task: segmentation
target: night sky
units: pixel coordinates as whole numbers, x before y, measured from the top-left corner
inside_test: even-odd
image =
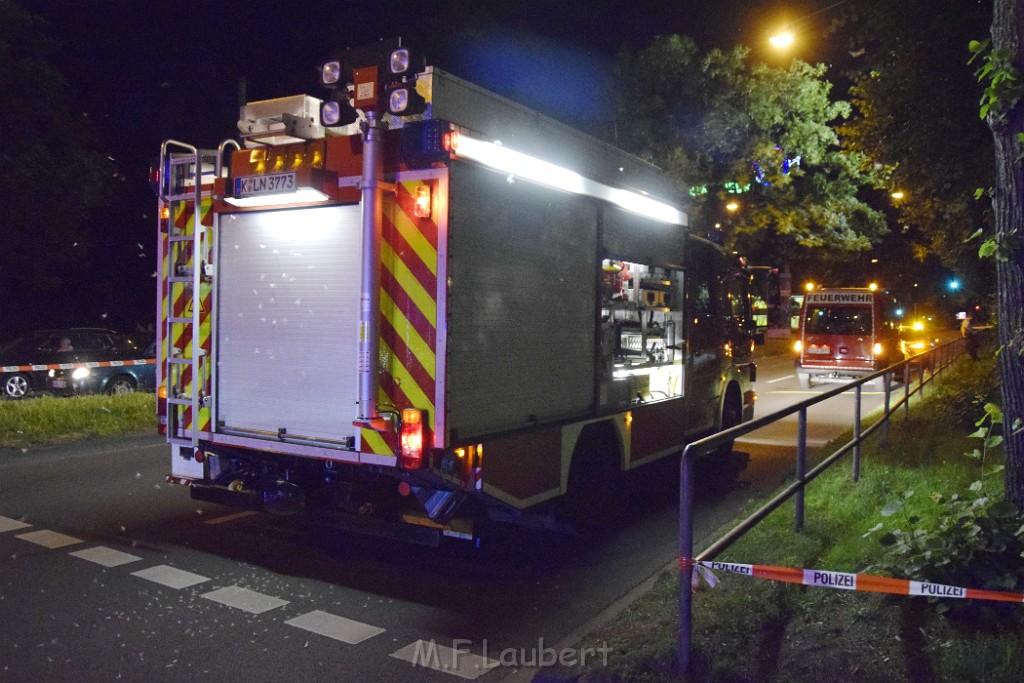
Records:
[[[805,15],[827,4],[823,1],[733,0],[542,0],[424,0],[297,2],[122,0],[16,0],[17,4],[48,21],[48,33],[62,45],[53,61],[68,81],[68,95],[99,129],[105,154],[117,163],[122,188],[112,200],[104,230],[103,255],[85,282],[68,283],[68,295],[36,310],[22,325],[104,324],[128,330],[150,324],[155,316],[155,198],[148,185],[148,170],[164,139],[172,138],[207,148],[235,135],[239,102],[301,94],[323,95],[316,81],[318,63],[337,50],[395,36],[424,51],[427,62],[590,132],[608,131],[611,119],[608,89],[616,54],[623,47],[644,47],[658,34],[680,33],[694,37],[703,48],[762,43],[767,21],[788,6],[789,17]]]

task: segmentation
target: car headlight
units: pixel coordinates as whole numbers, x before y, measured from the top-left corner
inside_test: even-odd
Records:
[[[91,370],[86,367],[80,367],[73,370],[72,375],[71,374],[72,379],[77,380],[83,379],[87,377],[91,374]]]

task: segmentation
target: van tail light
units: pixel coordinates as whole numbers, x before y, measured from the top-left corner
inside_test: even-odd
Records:
[[[401,455],[401,466],[405,469],[417,469],[423,467],[423,411],[418,409],[404,409],[401,414],[402,421],[400,433]]]
[[[881,343],[875,343],[873,347],[873,352],[875,356],[881,356],[883,353],[883,347]]]
[[[794,351],[798,353],[802,351],[803,347],[803,344],[801,340],[797,340],[794,344]]]

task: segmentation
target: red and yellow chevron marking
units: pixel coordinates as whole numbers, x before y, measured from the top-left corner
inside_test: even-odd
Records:
[[[417,408],[426,412],[424,443],[432,443],[435,413],[436,372],[438,227],[434,218],[419,218],[414,215],[414,198],[417,185],[428,184],[436,192],[436,181],[399,182],[394,200],[385,204],[382,239],[380,302],[380,360],[382,371],[378,401],[381,406],[390,406],[399,411],[405,408]],[[364,428],[361,432],[362,451],[383,455],[395,455],[399,446],[397,435]]]
[[[197,266],[191,243],[178,243],[179,260],[175,261],[171,259],[172,243],[163,235],[164,244],[162,269],[163,277],[161,293],[161,330],[167,329],[168,317],[192,317],[191,286],[181,282],[168,283],[168,276],[176,272],[179,266],[190,272]],[[211,327],[210,313],[212,292],[210,284],[202,282],[199,291],[200,311],[199,342],[209,358]],[[173,204],[173,224],[176,234],[185,235],[194,235],[194,201],[181,201]],[[192,356],[193,333],[191,324],[173,323],[170,329],[171,345],[180,350],[181,356],[187,358]],[[178,387],[168,387],[168,393],[190,394],[192,390],[193,373],[191,368],[184,366],[181,372]],[[204,196],[201,203],[202,224],[207,225],[212,222],[212,198]],[[203,431],[210,430],[210,409],[203,406],[199,411],[198,428]],[[201,393],[208,393],[210,389],[210,364],[205,362],[202,366]],[[183,411],[180,424],[187,429],[191,429],[193,424],[192,408],[188,406],[176,408]],[[209,250],[213,240],[208,238],[205,242],[207,253],[201,255],[200,262],[211,263]],[[158,348],[158,361],[164,368],[166,349],[163,343]],[[162,369],[160,379],[166,381],[166,373]]]

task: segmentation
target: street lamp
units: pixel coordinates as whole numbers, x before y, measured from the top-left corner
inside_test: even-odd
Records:
[[[810,19],[815,16],[833,9],[848,2],[850,0],[839,0],[839,1],[802,17],[785,25],[783,29],[777,33],[769,37],[769,41],[771,45],[777,48],[782,49],[788,48],[795,40],[793,32],[798,29]]]

